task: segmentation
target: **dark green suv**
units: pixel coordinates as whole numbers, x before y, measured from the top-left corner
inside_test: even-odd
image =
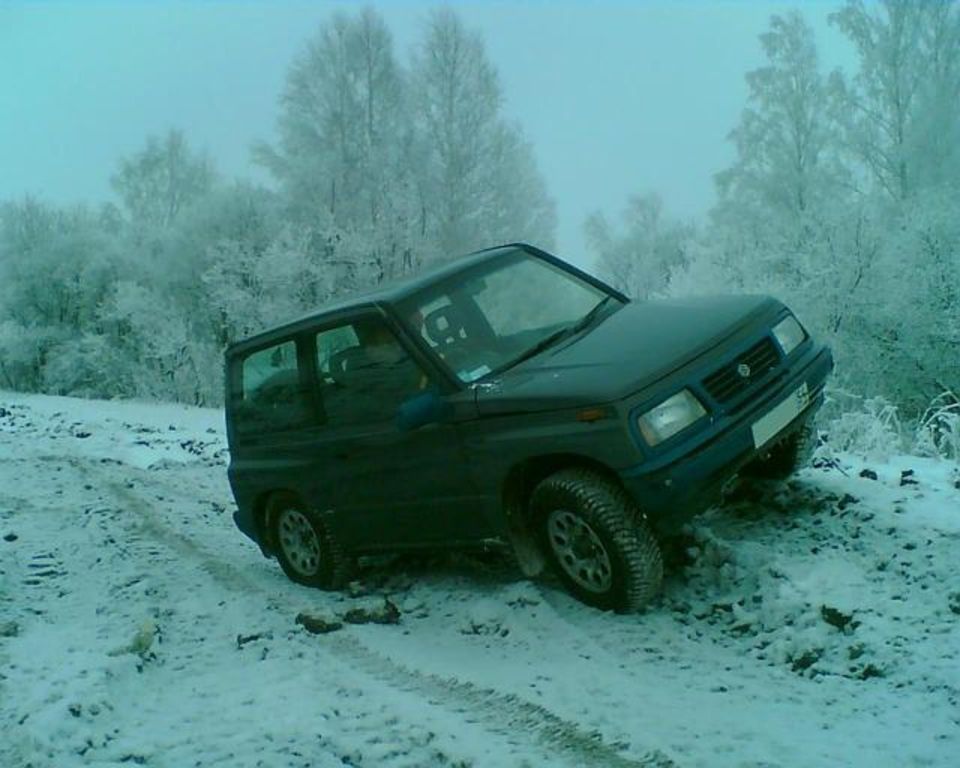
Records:
[[[229,476],[237,503],[236,524],[297,582],[328,588],[343,585],[359,555],[414,549],[501,547],[516,554],[525,572],[533,576],[548,560],[570,590],[590,605],[624,611],[639,609],[656,594],[663,576],[659,540],[715,501],[724,485],[745,471],[778,478],[793,471],[833,363],[830,350],[811,339],[784,304],[765,296],[738,296],[635,303],[599,280],[532,246],[517,243],[472,254],[398,284],[333,304],[319,312],[235,344],[227,352],[227,428],[231,454]]]

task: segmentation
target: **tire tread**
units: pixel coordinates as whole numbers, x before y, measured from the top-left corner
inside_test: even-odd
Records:
[[[573,500],[586,521],[601,528],[620,552],[612,554],[624,563],[625,567],[621,588],[614,594],[609,594],[594,600],[575,587],[561,570],[561,577],[584,600],[622,612],[634,612],[642,609],[655,597],[662,583],[663,567],[660,547],[645,517],[624,489],[592,470],[581,468],[572,468],[559,471],[545,479],[535,488],[531,498],[531,509],[541,517],[557,499],[568,504]],[[555,561],[549,543],[544,542],[549,559]],[[543,530],[542,518],[534,522]]]
[[[287,576],[296,582],[326,590],[335,590],[344,587],[350,580],[354,570],[353,560],[329,531],[329,527],[319,517],[316,512],[301,502],[298,497],[290,493],[275,494],[268,502],[270,512],[271,526],[276,526],[276,515],[272,513],[282,505],[291,505],[305,514],[315,529],[320,539],[321,553],[321,568],[313,577],[304,577],[291,571],[284,563],[283,555],[278,546],[276,556]],[[276,536],[275,528],[271,534]]]

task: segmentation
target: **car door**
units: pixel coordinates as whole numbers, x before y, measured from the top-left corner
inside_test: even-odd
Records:
[[[396,425],[396,412],[401,403],[422,393],[434,383],[381,316],[369,313],[318,331],[315,337],[317,397],[323,414],[323,426],[315,431],[316,479],[335,478],[340,487],[317,489],[317,494],[333,498],[339,535],[348,547],[370,550],[472,542],[491,535],[489,522],[481,513],[481,500],[467,470],[462,443],[456,425],[436,423],[405,432]]]
[[[311,367],[307,337],[292,335],[269,343],[244,355],[231,366],[228,409],[230,414],[228,421],[232,434],[230,481],[239,504],[248,510],[248,518],[252,517],[252,510],[264,495],[280,490],[291,491],[315,508],[323,510],[331,508],[334,502],[331,491],[342,483],[334,473],[339,467],[319,452],[315,437],[319,426],[319,414],[311,391],[313,383],[309,373]],[[323,483],[315,483],[318,465],[324,466]]]

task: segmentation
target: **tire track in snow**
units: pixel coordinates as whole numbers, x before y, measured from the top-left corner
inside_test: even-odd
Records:
[[[382,684],[422,697],[432,705],[440,707],[509,740],[521,739],[538,743],[548,753],[577,765],[595,765],[616,768],[669,768],[676,764],[658,750],[637,759],[624,756],[616,748],[605,743],[599,731],[587,731],[538,704],[472,683],[413,670],[394,659],[368,649],[352,638],[333,635],[324,638],[324,648]],[[125,483],[105,475],[98,464],[73,458],[68,462],[138,517],[137,529],[179,554],[192,560],[221,586],[235,592],[263,594],[274,607],[280,600],[293,616],[303,607],[292,598],[274,593],[239,568],[208,551],[192,539],[163,523],[152,502]],[[197,501],[184,494],[183,488],[160,480],[155,475],[124,466],[127,475],[191,502]]]

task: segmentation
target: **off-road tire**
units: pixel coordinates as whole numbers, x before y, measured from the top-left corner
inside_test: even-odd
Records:
[[[323,589],[338,589],[348,582],[353,571],[353,559],[346,554],[317,515],[292,494],[280,493],[271,497],[268,503],[267,512],[271,535],[277,559],[284,573],[294,582]],[[291,544],[287,543],[296,532],[303,535],[303,542]],[[303,553],[308,550],[316,554],[314,559],[308,559]]]
[[[741,471],[741,477],[760,480],[783,480],[791,475],[808,461],[812,452],[812,431],[805,426],[772,447],[765,458],[757,458],[745,466]]]
[[[546,558],[569,591],[583,602],[601,609],[627,613],[641,610],[657,595],[663,579],[663,564],[659,545],[646,519],[626,492],[614,482],[593,471],[573,468],[560,471],[546,478],[534,489],[530,501],[532,520]],[[571,556],[566,557],[566,565],[561,560],[563,546],[555,539],[556,527],[550,528],[551,516],[562,515],[569,525],[575,526],[593,543],[589,546],[601,545],[606,557],[601,572],[609,565],[609,583],[595,584],[588,589],[570,574],[578,562]]]

